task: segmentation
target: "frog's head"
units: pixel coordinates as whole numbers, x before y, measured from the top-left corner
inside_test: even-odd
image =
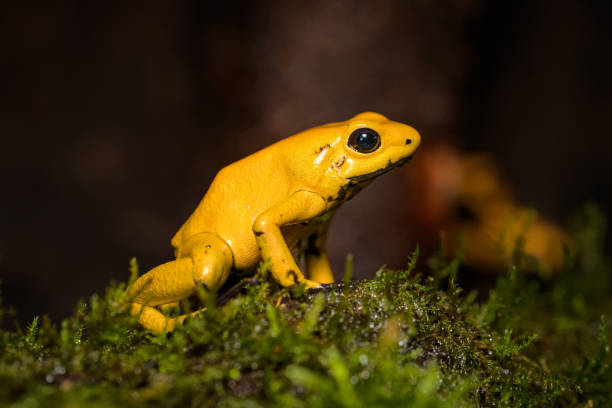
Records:
[[[337,159],[332,166],[336,167],[337,175],[344,178],[352,184],[371,180],[384,173],[409,161],[413,154],[420,144],[420,134],[413,128],[407,125],[389,120],[385,116],[372,112],[363,112],[345,122],[339,142],[334,146]]]

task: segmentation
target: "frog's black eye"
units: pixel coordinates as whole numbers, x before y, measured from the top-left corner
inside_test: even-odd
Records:
[[[348,139],[348,146],[354,150],[361,153],[370,153],[378,149],[381,143],[379,134],[375,131],[369,128],[359,128],[352,132]]]

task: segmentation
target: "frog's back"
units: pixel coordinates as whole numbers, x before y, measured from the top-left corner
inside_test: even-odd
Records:
[[[252,227],[253,223],[258,216],[274,205],[284,200],[291,194],[299,190],[318,191],[322,184],[327,183],[332,177],[326,174],[327,161],[320,161],[330,148],[328,132],[331,127],[340,124],[331,124],[304,131],[273,144],[222,169],[216,176],[207,192],[195,211],[172,239],[172,245],[179,250],[185,240],[196,234],[206,232],[214,233],[227,242],[234,254],[234,266],[238,269],[252,267],[259,260],[259,253]]]
[[[288,179],[282,175],[287,173],[282,167],[284,161],[276,156],[274,149],[265,149],[231,164],[219,171],[197,208],[172,239],[172,246],[179,249],[184,241],[196,234],[206,232],[214,233],[227,242],[234,254],[234,264],[239,269],[250,266],[258,260],[259,254],[252,228],[255,218],[268,208],[288,196],[292,187]]]

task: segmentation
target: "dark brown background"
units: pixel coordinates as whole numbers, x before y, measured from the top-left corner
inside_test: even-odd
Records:
[[[126,280],[128,258],[137,256],[144,270],[171,258],[170,237],[194,208],[218,169],[272,142],[310,126],[345,119],[363,110],[375,110],[420,129],[425,144],[444,139],[467,151],[491,151],[516,187],[520,200],[559,222],[588,198],[597,201],[612,214],[612,125],[610,23],[612,15],[609,1],[527,1],[351,1],[291,2],[275,1],[178,2],[47,2],[4,5],[0,18],[1,54],[0,172],[2,191],[0,218],[0,273],[4,302],[16,306],[23,320],[47,312],[56,318],[68,314],[78,299],[103,290],[111,279]],[[346,252],[354,252],[358,277],[368,276],[383,263],[400,268],[420,238],[410,232],[407,210],[412,196],[405,183],[409,166],[383,177],[343,208],[332,226],[329,248],[336,273],[340,273]]]

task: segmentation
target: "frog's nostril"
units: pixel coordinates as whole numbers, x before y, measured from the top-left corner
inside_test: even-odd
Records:
[[[405,143],[407,144],[405,145],[410,145],[412,143],[412,139],[408,138]]]

